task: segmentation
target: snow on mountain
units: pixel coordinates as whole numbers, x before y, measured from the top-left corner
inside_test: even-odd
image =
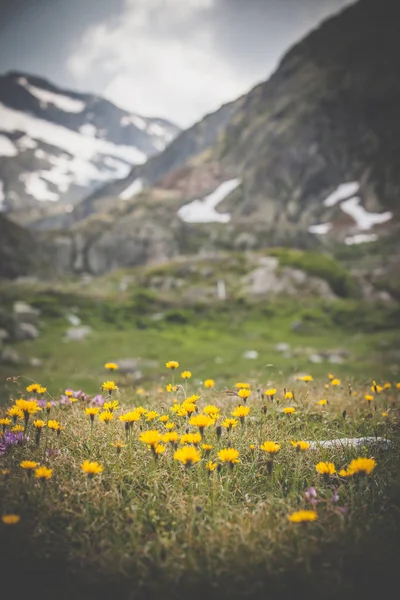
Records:
[[[26,208],[33,209],[39,200],[42,204],[41,210],[45,210],[44,203],[60,201],[69,207],[108,181],[125,178],[134,165],[143,164],[151,156],[161,151],[179,133],[179,128],[164,119],[144,117],[127,113],[106,100],[89,94],[80,94],[59,89],[45,80],[19,73],[10,73],[0,77],[0,179],[2,183],[3,209],[14,214],[17,220],[26,216]]]
[[[215,190],[203,199],[197,199],[181,207],[178,212],[178,216],[184,221],[188,223],[206,223],[215,222],[226,223],[230,221],[231,215],[227,213],[220,213],[215,210],[218,205],[235,189],[240,185],[241,181],[238,177],[224,182]]]

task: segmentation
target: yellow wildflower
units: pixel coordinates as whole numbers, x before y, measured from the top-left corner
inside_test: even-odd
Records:
[[[352,460],[347,468],[347,472],[352,475],[359,474],[366,475],[370,475],[376,466],[376,461],[371,458],[364,458],[360,457]]]
[[[239,405],[241,406],[236,407],[231,413],[233,417],[236,417],[243,421],[245,417],[249,414],[250,410],[250,408],[251,407]]]
[[[275,388],[270,388],[265,390],[264,394],[269,397],[273,397],[277,392],[277,389]]]
[[[165,424],[169,420],[169,416],[167,415],[163,415],[159,417],[159,421]]]
[[[374,396],[373,396],[369,394],[365,395],[364,394],[364,399],[368,401],[368,402],[372,402],[374,400]]]
[[[210,460],[207,464],[206,462],[205,468],[210,472],[214,471],[216,469],[217,465],[218,464],[211,461]]]
[[[206,405],[208,406],[204,407],[203,412],[204,414],[208,415],[215,420],[217,420],[220,416],[220,409],[214,405]]]
[[[49,420],[47,424],[48,428],[49,428],[55,431],[61,431],[61,427],[60,423],[56,420]]]
[[[187,403],[191,403],[195,404],[200,398],[200,395],[196,394],[194,394],[192,395],[187,397],[184,402]]]
[[[131,425],[135,422],[139,420],[140,420],[141,416],[140,411],[136,410],[130,411],[129,412],[119,416],[119,420],[127,424]]]
[[[383,389],[383,387],[377,384],[376,381],[373,381],[373,383],[371,387],[371,391],[372,391],[376,393],[380,393]]]
[[[289,521],[293,522],[294,523],[301,523],[314,521],[318,519],[318,516],[316,512],[311,510],[301,510],[293,513],[289,515],[288,516]]]
[[[196,411],[196,406],[195,404],[190,402],[184,401],[182,404],[182,409],[187,413],[185,414],[190,414]],[[179,415],[179,412],[178,413]]]
[[[121,453],[122,449],[123,448],[127,446],[128,445],[119,440],[115,440],[117,441],[111,443],[111,446],[115,447],[118,455]]]
[[[294,414],[295,412],[295,408],[293,407],[285,407],[283,410],[284,414]]]
[[[167,361],[165,367],[166,365],[166,368],[174,370],[175,369],[179,367],[179,362],[175,361]]]
[[[110,394],[114,391],[119,389],[117,385],[116,385],[114,381],[106,381],[101,385],[101,389],[104,391],[106,391],[110,392]]]
[[[322,399],[318,401],[317,404],[321,406],[323,406],[327,405],[327,401],[326,399]]]
[[[305,375],[298,378],[301,381],[305,382],[309,382],[313,381],[313,377],[310,375]]]
[[[24,469],[29,472],[30,471],[37,468],[38,464],[37,462],[28,460],[25,460],[20,463],[20,467]]]
[[[238,420],[233,418],[227,418],[221,423],[222,427],[224,427],[229,431],[231,431],[231,429],[236,427],[238,424]]]
[[[238,392],[238,396],[242,399],[246,401],[249,396],[250,396],[251,392],[249,389],[240,389]]]
[[[112,419],[113,421],[114,416],[113,412],[109,411],[104,411],[99,415],[99,419],[102,423],[109,424]]]
[[[41,410],[40,406],[37,404],[36,400],[29,400],[19,399],[15,401],[15,406],[20,409],[21,409],[24,414],[24,415],[26,419],[26,416],[31,414],[35,414]]]
[[[323,475],[333,475],[336,471],[335,465],[333,463],[329,462],[319,462],[315,467],[316,471],[320,474]]]
[[[13,418],[14,424],[17,419],[18,418],[23,419],[23,416],[24,414],[22,410],[16,406],[13,406],[7,410],[7,414],[8,416]]]
[[[296,450],[300,451],[304,451],[308,449],[310,447],[310,443],[309,443],[305,441],[290,441],[291,445],[296,448]]]
[[[116,363],[112,362],[109,362],[104,365],[104,366],[107,370],[114,371],[118,370],[118,365]]]
[[[212,449],[213,446],[209,444],[202,444],[202,449],[205,453],[209,453]]]
[[[160,433],[156,430],[149,430],[142,433],[139,438],[140,441],[146,444],[151,448],[154,448],[160,441],[161,437]]]
[[[276,443],[272,441],[265,441],[260,447],[260,449],[270,454],[274,454],[278,452],[281,448],[280,444]]]
[[[149,422],[156,419],[159,415],[160,414],[155,411],[148,411],[146,415],[146,421]]]
[[[104,469],[104,467],[97,462],[95,461],[92,462],[88,460],[85,460],[81,465],[81,467],[82,471],[88,475],[89,477],[93,477],[93,475],[100,474]]]
[[[186,466],[190,466],[200,461],[201,457],[200,453],[195,447],[191,446],[185,446],[175,451],[174,455],[174,459],[177,460]]]
[[[169,431],[171,432],[167,432],[161,436],[161,439],[163,443],[177,444],[179,438],[179,434],[175,431]]]
[[[44,480],[48,480],[52,477],[53,471],[53,469],[45,467],[46,466],[41,466],[35,470],[35,476],[37,479]]]
[[[33,421],[33,425],[36,429],[40,429],[46,426],[46,422],[42,420],[38,419],[40,420],[37,420]]]
[[[167,422],[169,423],[166,423],[165,428],[166,426],[166,429],[170,430],[175,428],[175,423],[171,422]]]
[[[289,400],[293,399],[293,392],[291,391],[286,391],[284,397],[285,400]]]
[[[219,459],[224,463],[229,463],[231,467],[232,466],[236,463],[240,463],[239,455],[239,451],[233,448],[227,448],[219,451],[218,454]]]
[[[177,386],[172,384],[173,383],[170,383],[166,385],[166,391],[170,393],[171,392],[175,392],[177,390]]]
[[[202,438],[201,434],[199,433],[189,433],[181,435],[180,440],[180,444],[183,445],[187,445],[191,444],[196,446],[197,445],[201,442]]]
[[[250,384],[248,383],[239,382],[235,384],[235,387],[238,389],[250,389]]]
[[[73,391],[70,389],[66,389],[64,393],[64,395],[70,398],[73,396]]]
[[[11,424],[11,420],[8,418],[0,418],[0,425],[4,428],[9,425]]]
[[[181,377],[186,380],[191,378],[192,374],[190,371],[184,371],[181,373]]]
[[[94,421],[94,417],[100,412],[100,408],[98,407],[89,407],[85,409],[85,414],[91,418],[89,419],[93,422]]]
[[[114,401],[105,402],[103,406],[103,409],[112,412],[115,410],[118,410],[120,407],[118,400],[112,400]]]
[[[14,425],[16,426],[12,427],[10,431],[13,432],[22,432],[24,431],[24,427],[21,425]]]
[[[201,435],[204,430],[205,427],[208,427],[214,424],[214,421],[210,416],[206,415],[201,414],[193,416],[192,416],[189,421],[189,425],[195,426],[199,428]]]
[[[204,386],[208,389],[213,388],[215,384],[214,380],[212,379],[208,379],[204,381]]]
[[[331,385],[333,386],[337,386],[341,385],[341,380],[337,378],[335,378],[331,380]]]
[[[7,525],[13,525],[17,524],[20,520],[20,516],[16,514],[6,514],[2,516],[2,522]]]

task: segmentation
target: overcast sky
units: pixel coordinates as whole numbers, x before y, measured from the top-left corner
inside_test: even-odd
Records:
[[[328,16],[337,12],[355,0],[0,0],[0,74],[10,70],[20,70],[43,76],[63,87],[102,94],[122,107],[139,114],[169,118],[182,126],[187,126],[226,102],[241,95],[257,83],[269,77],[287,49]]]

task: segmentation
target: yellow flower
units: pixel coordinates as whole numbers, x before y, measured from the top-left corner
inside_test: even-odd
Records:
[[[224,463],[228,463],[232,466],[236,463],[240,463],[239,455],[239,451],[233,448],[227,448],[219,451],[218,454],[219,459]]]
[[[331,385],[334,386],[339,386],[341,384],[341,380],[336,378],[335,378],[331,380]]]
[[[165,424],[169,420],[169,416],[167,415],[163,415],[159,417],[159,421]]]
[[[348,471],[344,469],[341,469],[338,474],[340,475],[338,476],[345,477],[349,477],[353,474]]]
[[[233,417],[236,417],[242,420],[248,415],[250,411],[250,407],[241,405],[237,407],[231,412],[231,413]]]
[[[100,412],[100,408],[98,407],[89,407],[85,409],[85,414],[90,417],[90,418],[92,422],[94,421],[94,417]]]
[[[41,385],[36,383],[32,383],[34,384],[31,384],[26,387],[26,391],[29,393],[37,393],[40,388],[41,388]]]
[[[103,391],[107,391],[111,393],[114,391],[119,389],[117,385],[116,385],[114,381],[106,381],[102,384],[101,388]]]
[[[319,462],[315,467],[316,471],[320,474],[325,475],[333,475],[336,471],[335,465],[333,463],[329,462]]]
[[[170,383],[166,385],[166,391],[170,393],[171,392],[175,392],[177,390],[177,386],[172,384],[173,383]]]
[[[24,427],[21,425],[17,425],[11,428],[11,432],[22,432],[24,431]]]
[[[198,414],[200,415],[193,416],[190,418],[189,423],[190,425],[198,427],[201,433],[203,431],[205,427],[208,427],[214,424],[214,420],[209,416],[208,415]]]
[[[296,449],[300,451],[304,451],[308,449],[310,447],[310,443],[309,443],[305,441],[290,441],[291,445],[295,447]]]
[[[139,395],[143,395],[145,392],[146,391],[142,388],[138,388],[136,391],[137,394]]]
[[[309,382],[313,381],[313,377],[310,375],[305,375],[298,378],[301,381],[305,382]]]
[[[385,411],[381,413],[382,417],[388,417],[388,413],[389,412]]]
[[[239,382],[240,383],[236,383],[235,386],[238,389],[248,389],[250,388],[250,384],[249,383],[245,383]]]
[[[212,461],[208,461],[210,462],[206,463],[205,468],[210,472],[214,471],[216,469],[217,465],[217,463],[213,463]]]
[[[255,444],[250,444],[250,445],[249,447],[252,452],[255,450]]]
[[[29,400],[19,399],[15,401],[15,406],[20,409],[21,409],[24,414],[24,416],[31,414],[35,414],[41,410],[41,409],[37,403],[36,400]]]
[[[288,516],[289,521],[293,522],[294,523],[302,523],[307,522],[314,521],[318,519],[318,516],[316,512],[311,510],[301,510],[293,513],[289,515]]]
[[[165,428],[166,426],[166,429],[170,430],[175,428],[175,423],[171,422],[167,422],[169,423],[166,423]]]
[[[201,457],[200,453],[195,447],[191,446],[185,446],[175,451],[174,455],[174,459],[179,461],[186,466],[190,466],[200,461]]]
[[[369,402],[370,402],[374,400],[374,396],[367,394],[369,395],[365,395],[364,398],[366,400]]]
[[[33,426],[38,429],[40,429],[46,426],[46,422],[42,420],[38,419],[40,420],[37,420],[33,421]]]
[[[103,409],[112,412],[115,410],[117,410],[120,408],[118,400],[112,400],[114,401],[105,402],[103,406]]]
[[[289,400],[293,399],[293,392],[289,391],[285,392],[284,398],[285,400]]]
[[[53,469],[45,467],[46,466],[41,466],[35,470],[35,477],[38,479],[44,480],[48,480],[52,477],[53,471]]]
[[[109,424],[112,419],[113,421],[114,416],[113,412],[109,411],[104,411],[99,415],[99,419],[102,423]]]
[[[156,419],[159,415],[160,414],[155,411],[148,411],[146,415],[146,421],[149,422]]]
[[[118,370],[118,365],[116,363],[112,362],[109,362],[104,365],[104,367],[108,370],[113,371]]]
[[[140,411],[136,410],[130,411],[129,412],[119,416],[119,420],[125,423],[132,424],[137,421],[140,420],[141,416]]]
[[[9,469],[3,469],[2,468],[1,473],[6,479],[11,473],[11,470]]]
[[[318,401],[317,404],[321,406],[325,406],[327,404],[327,400],[326,399],[322,399]]]
[[[151,448],[154,448],[160,441],[161,437],[160,433],[156,430],[149,430],[142,433],[139,438],[140,441],[146,444]]]
[[[123,448],[127,446],[127,444],[125,444],[121,441],[120,440],[116,440],[116,441],[111,443],[111,446],[115,447],[117,451],[117,454],[120,454]]]
[[[283,410],[284,414],[291,414],[295,413],[295,408],[293,407],[285,407]]]
[[[390,382],[386,382],[383,386],[383,389],[389,389],[391,388],[391,384]]]
[[[65,389],[64,395],[70,398],[73,396],[73,391],[69,389],[67,389],[66,391]]]
[[[208,389],[213,388],[215,384],[214,380],[212,379],[208,379],[204,381],[204,386]]]
[[[59,422],[56,420],[49,420],[47,424],[49,428],[55,431],[59,431],[61,430],[61,426]]]
[[[213,446],[209,444],[202,444],[202,449],[205,453],[209,453],[212,449]]]
[[[184,401],[182,404],[182,410],[185,411],[186,414],[190,414],[196,411],[196,406],[195,404],[190,402]],[[178,415],[181,416],[183,415],[179,415],[179,412],[178,411]]]
[[[157,444],[154,449],[156,455],[159,455],[166,451],[166,446],[161,444]]]
[[[330,380],[334,379],[334,376],[331,372],[330,374],[329,372],[328,377]]]
[[[376,381],[373,381],[373,385],[371,387],[371,391],[375,392],[376,393],[380,393],[383,389],[383,387],[377,384]]]
[[[17,524],[20,520],[20,516],[16,514],[6,514],[2,516],[2,522],[7,525],[13,525]]]
[[[246,400],[250,396],[251,392],[249,389],[241,389],[238,391],[238,395],[241,399]]]
[[[352,460],[349,465],[347,471],[350,475],[359,474],[366,475],[370,475],[376,466],[376,461],[373,459],[360,457]]]
[[[195,404],[200,398],[200,395],[196,394],[194,394],[192,395],[187,397],[184,402],[187,403],[191,403]]]
[[[47,388],[45,387],[39,386],[37,392],[39,395],[43,395],[47,390]]]
[[[222,427],[224,427],[229,431],[233,428],[235,428],[238,424],[238,420],[233,418],[227,418],[221,423]]]
[[[267,396],[272,397],[276,394],[277,390],[276,388],[270,388],[266,390],[265,390],[264,394]]]
[[[30,471],[37,468],[38,464],[37,462],[28,460],[25,460],[20,463],[20,467],[28,471]]]
[[[260,447],[260,449],[270,454],[274,454],[278,452],[280,449],[280,444],[276,443],[272,441],[265,441]]]
[[[399,389],[400,389],[400,382],[397,382],[396,384],[396,388]]]
[[[220,409],[214,405],[208,405],[203,409],[203,413],[210,416],[211,417],[215,420],[217,420],[220,416]]]
[[[167,432],[161,436],[161,438],[162,442],[167,443],[175,444],[177,443],[179,438],[179,434],[175,431]]]
[[[174,370],[175,369],[179,367],[179,362],[175,361],[167,361],[165,367],[166,365],[166,368]]]
[[[183,434],[180,439],[180,443],[181,445],[188,444],[197,445],[201,442],[202,438],[201,434],[199,433],[186,433],[188,434]]]
[[[0,425],[2,425],[4,427],[11,424],[11,420],[8,418],[0,418]]]
[[[181,373],[181,377],[184,379],[190,379],[192,375],[193,374],[189,371],[184,371]]]
[[[92,462],[88,460],[85,460],[81,465],[81,467],[82,471],[88,475],[89,477],[93,477],[93,475],[98,474],[99,474],[103,471],[104,467],[97,462],[95,461]]]
[[[7,410],[7,415],[13,418],[14,422],[15,422],[17,418],[23,419],[23,411],[19,408],[17,406],[13,406]]]

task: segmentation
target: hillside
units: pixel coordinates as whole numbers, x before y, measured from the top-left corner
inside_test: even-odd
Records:
[[[0,165],[1,209],[8,212],[14,219],[23,223],[34,223],[43,215],[63,215],[71,211],[74,204],[107,181],[125,177],[134,165],[145,162],[148,157],[161,151],[179,133],[179,128],[166,120],[154,118],[145,118],[120,109],[108,101],[100,97],[63,90],[40,78],[13,72],[0,77]]]
[[[232,105],[226,121],[207,145],[199,143],[201,123],[180,135],[170,147],[143,167],[136,167],[124,183],[128,188],[110,186],[82,204],[71,215],[72,229],[55,238],[64,246],[68,246],[76,266],[97,274],[118,266],[126,266],[169,258],[175,255],[229,249],[245,250],[271,245],[292,245],[306,248],[345,242],[348,246],[360,243],[374,243],[389,233],[395,240],[398,230],[398,199],[400,188],[400,134],[397,113],[400,97],[400,42],[395,18],[397,2],[390,0],[378,3],[373,0],[362,0],[328,21],[289,51],[272,77]],[[188,152],[187,139],[197,139]]]

